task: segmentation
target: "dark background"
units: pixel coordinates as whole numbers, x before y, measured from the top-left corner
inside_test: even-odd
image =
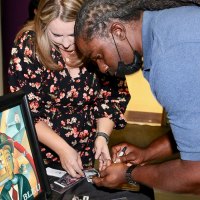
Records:
[[[26,21],[28,19],[29,15],[29,4],[31,0],[1,0],[1,4],[2,26],[2,39],[3,67],[3,77],[4,93],[8,93],[9,89],[8,88],[7,78],[7,74],[9,63],[12,45],[16,34]]]

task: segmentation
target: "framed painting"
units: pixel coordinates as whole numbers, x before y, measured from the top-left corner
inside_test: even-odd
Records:
[[[24,200],[39,199],[44,200],[50,195],[51,191],[43,161],[40,152],[38,140],[36,133],[34,124],[31,115],[27,98],[25,94],[21,91],[16,92],[8,94],[0,97],[0,199],[5,200],[11,200],[9,199],[18,200]]]

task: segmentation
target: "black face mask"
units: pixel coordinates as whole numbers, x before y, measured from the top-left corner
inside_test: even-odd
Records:
[[[134,73],[138,71],[140,69],[141,69],[143,64],[142,57],[138,52],[134,50],[130,43],[128,39],[126,38],[129,45],[133,51],[134,57],[134,58],[133,62],[129,64],[125,64],[121,59],[121,57],[118,50],[115,40],[113,36],[112,34],[112,36],[114,41],[115,47],[116,45],[117,52],[119,56],[120,60],[118,63],[117,71],[115,72],[115,76],[120,77],[125,77],[125,75],[129,75]]]
[[[142,68],[143,63],[142,60],[142,56],[136,51],[134,51],[134,58],[133,62],[129,64],[125,64],[124,62],[120,60],[118,63],[117,73],[116,71],[115,75],[118,77],[125,77],[125,75],[129,75],[134,73],[138,71],[138,70]]]

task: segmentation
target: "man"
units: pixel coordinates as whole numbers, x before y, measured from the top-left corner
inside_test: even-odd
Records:
[[[160,157],[168,155],[172,152],[171,142],[168,136],[161,137],[152,143],[146,150],[142,150],[133,146],[126,144],[117,145],[114,149],[113,161],[115,161],[117,153],[125,146],[127,146],[126,155],[119,159],[124,163],[113,163],[102,171],[100,178],[93,178],[94,183],[99,186],[114,187],[126,182],[139,183],[163,190],[181,193],[192,193],[200,195],[200,61],[199,57],[200,47],[200,8],[194,5],[188,6],[181,6],[188,4],[184,2],[172,0],[161,1],[117,0],[100,0],[94,1],[90,0],[85,3],[78,16],[75,27],[75,36],[78,47],[83,54],[97,63],[100,71],[104,73],[109,73],[113,75],[122,76],[133,73],[142,68],[144,76],[148,81],[154,95],[167,112],[174,138],[181,158],[164,162],[160,164],[148,164],[147,161]],[[127,162],[133,164],[128,168]],[[143,67],[141,59],[142,55],[144,62]],[[196,4],[200,1],[194,1]]]

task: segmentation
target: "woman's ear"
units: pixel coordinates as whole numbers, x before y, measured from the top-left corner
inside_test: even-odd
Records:
[[[126,39],[126,30],[124,26],[120,23],[118,22],[114,22],[111,26],[110,31],[111,29],[111,33],[114,37],[118,37],[121,41],[122,40]]]

